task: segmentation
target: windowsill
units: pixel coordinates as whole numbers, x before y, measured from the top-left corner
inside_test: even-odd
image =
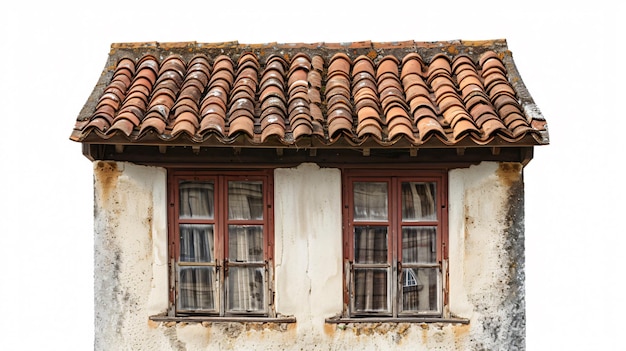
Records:
[[[242,323],[295,323],[296,321],[295,317],[278,317],[238,316],[176,316],[156,315],[148,317],[150,320],[156,322],[194,323],[229,323],[233,322]]]
[[[434,323],[457,324],[469,324],[469,319],[465,318],[452,317],[448,318],[430,317],[400,317],[396,318],[384,317],[367,317],[363,318],[349,317],[346,318],[342,317],[334,317],[325,319],[325,323],[332,324],[364,323]]]

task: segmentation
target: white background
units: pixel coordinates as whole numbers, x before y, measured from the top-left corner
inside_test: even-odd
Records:
[[[0,350],[93,350],[93,196],[91,163],[81,155],[81,145],[68,140],[76,118],[97,81],[107,59],[111,42],[177,41],[261,43],[282,42],[416,41],[506,39],[524,82],[549,124],[551,145],[535,148],[535,157],[525,170],[526,200],[527,350],[624,350],[624,266],[626,235],[623,225],[626,193],[623,180],[625,108],[620,105],[625,101],[624,8],[619,2],[479,1],[372,1],[368,2],[312,1],[232,1],[228,2],[140,1],[71,2],[67,1],[4,1],[0,9]]]

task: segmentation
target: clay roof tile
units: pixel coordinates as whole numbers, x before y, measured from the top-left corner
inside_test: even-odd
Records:
[[[403,139],[402,145],[422,146],[430,143],[434,146],[476,145],[541,145],[549,143],[546,123],[523,84],[504,40],[478,42],[445,42],[423,43],[414,41],[377,43],[367,41],[348,43],[242,44],[236,43],[153,43],[129,45],[114,44],[100,80],[76,121],[71,140],[93,144],[115,142],[117,134],[136,145],[153,145],[155,136],[163,143],[182,145],[191,141],[210,146],[245,144],[250,145],[279,142],[286,146],[299,143],[299,138],[316,136],[316,142],[326,146],[371,143],[387,147]],[[335,144],[342,137],[347,143]],[[177,138],[186,133],[189,138]]]

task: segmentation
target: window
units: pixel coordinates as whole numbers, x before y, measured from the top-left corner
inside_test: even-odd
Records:
[[[226,316],[243,315],[271,316],[272,295],[270,291],[273,231],[272,224],[272,180],[270,172],[259,171],[242,173],[227,173],[174,171],[169,174],[170,230],[171,287],[170,294],[173,309],[176,316],[195,315]]]
[[[346,286],[345,299],[348,317],[370,316],[397,317],[442,316],[444,303],[446,244],[447,237],[446,172],[398,171],[366,171],[349,170],[344,173],[344,256],[346,260]]]

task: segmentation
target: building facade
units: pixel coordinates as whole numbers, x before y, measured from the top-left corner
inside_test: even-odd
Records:
[[[504,40],[479,42],[303,44],[175,43],[113,44],[102,76],[78,118],[71,139],[83,144],[83,154],[94,163],[96,350],[228,350],[330,350],[378,349],[445,350],[525,350],[523,168],[531,159],[534,146],[549,144],[546,123],[524,86]]]

